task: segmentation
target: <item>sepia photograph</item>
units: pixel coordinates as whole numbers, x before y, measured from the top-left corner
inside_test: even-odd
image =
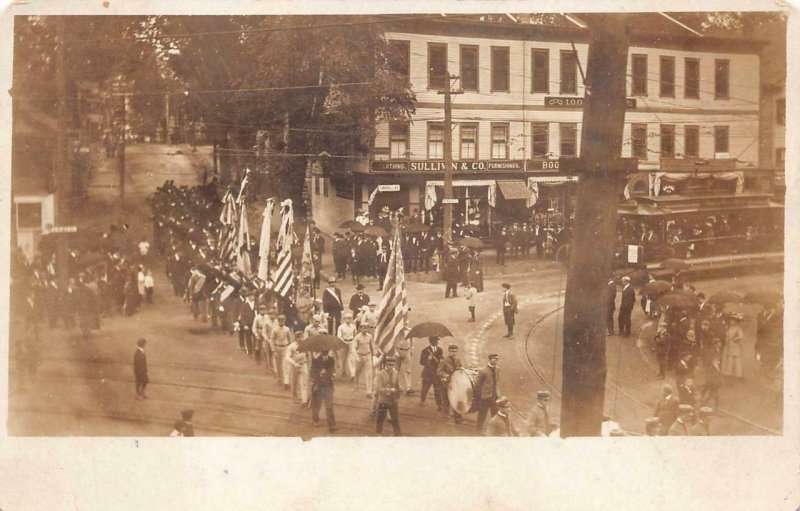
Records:
[[[20,15],[13,18],[11,178],[10,298],[8,364],[8,434],[17,437],[375,437],[484,437],[782,436],[784,425],[784,231],[787,14],[777,12],[475,13],[320,15]]]

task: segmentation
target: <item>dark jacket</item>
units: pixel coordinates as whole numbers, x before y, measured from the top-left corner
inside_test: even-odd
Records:
[[[422,373],[423,378],[428,379],[434,379],[436,375],[438,366],[443,357],[443,352],[442,348],[429,345],[420,352],[420,364],[423,368]]]
[[[370,297],[366,293],[362,293],[361,297],[357,292],[351,298],[349,302],[349,308],[353,313],[355,315],[360,313],[361,307],[370,304]]]
[[[487,365],[480,370],[477,377],[474,390],[476,399],[491,400],[492,402],[497,399],[499,393],[498,386],[500,374],[499,368],[495,367],[494,370],[494,377],[490,366]]]
[[[334,365],[334,358],[329,356],[326,361],[322,356],[313,359],[312,361],[310,373],[311,379],[315,388],[322,387],[333,387]]]
[[[333,288],[333,296],[330,290],[327,287],[322,294],[323,311],[327,313],[336,315],[340,314],[344,307],[342,301],[341,291],[337,288]]]
[[[628,312],[632,311],[635,303],[635,292],[633,286],[629,285],[623,289],[621,296],[620,307],[620,312]]]
[[[135,378],[138,382],[147,383],[149,382],[148,375],[147,363],[146,358],[144,351],[137,348],[135,352],[133,361]]]

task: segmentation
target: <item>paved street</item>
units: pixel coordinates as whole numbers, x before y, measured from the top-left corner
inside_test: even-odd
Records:
[[[86,341],[78,331],[50,330],[42,324],[42,363],[36,383],[21,389],[13,362],[9,430],[12,435],[160,436],[168,434],[181,409],[194,408],[197,435],[329,436],[326,429],[311,428],[310,411],[302,407],[258,365],[239,351],[237,339],[193,320],[185,304],[168,289],[162,266],[157,264],[155,302],[133,317],[112,316]],[[444,283],[408,282],[411,325],[428,320],[444,322],[453,332],[466,365],[483,366],[490,351],[500,353],[501,389],[522,414],[532,406],[536,390],[548,388],[554,391],[553,414],[558,417],[561,369],[560,342],[565,274],[556,263],[531,260],[511,264],[501,272],[487,260],[486,291],[479,296],[476,323],[469,323],[464,297],[444,299]],[[638,339],[609,338],[607,351],[608,371],[605,411],[630,432],[643,433],[643,419],[650,414],[662,382],[655,379],[654,358],[650,349],[653,331],[637,306],[633,319]],[[184,146],[137,145],[128,147],[128,208],[125,213],[134,238],[148,235],[146,196],[167,179],[175,179],[177,185],[197,183],[207,162],[203,150],[194,155]],[[769,383],[752,376],[744,383],[724,387],[716,430],[722,434],[779,434],[782,404]],[[400,401],[401,423],[404,434],[414,436],[475,435],[475,414],[458,426],[438,415],[432,397],[422,406],[417,393]],[[337,382],[335,396],[338,436],[375,434],[370,400],[350,382]],[[107,163],[96,175],[90,197],[77,222],[81,227],[91,220],[106,227],[114,206],[116,176],[113,164]],[[770,289],[781,284],[782,275],[772,274],[695,283],[699,291]],[[151,381],[148,400],[135,401],[131,360],[137,338],[146,337]],[[510,281],[521,302],[516,339],[502,339],[501,283]],[[419,353],[428,341],[419,338],[413,347],[415,389],[420,385]],[[754,310],[746,310],[745,333],[751,343],[754,334]],[[373,302],[380,299],[375,280],[365,281]],[[340,285],[346,299],[355,290],[347,280]],[[443,338],[443,348],[452,340]]]

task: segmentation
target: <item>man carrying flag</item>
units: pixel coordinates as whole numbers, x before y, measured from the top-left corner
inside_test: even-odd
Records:
[[[276,260],[273,291],[285,300],[289,301],[290,293],[292,289],[295,277],[292,265],[292,257],[291,250],[296,236],[293,230],[293,212],[291,199],[286,199],[281,204],[281,214],[282,218],[277,240],[278,250],[278,254]]]

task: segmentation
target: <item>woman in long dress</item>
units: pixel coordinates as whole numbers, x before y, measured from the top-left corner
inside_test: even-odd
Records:
[[[743,378],[742,364],[744,335],[740,324],[743,318],[740,314],[735,314],[731,316],[731,322],[726,332],[726,341],[722,356],[722,364],[721,371],[723,375],[739,378]]]

